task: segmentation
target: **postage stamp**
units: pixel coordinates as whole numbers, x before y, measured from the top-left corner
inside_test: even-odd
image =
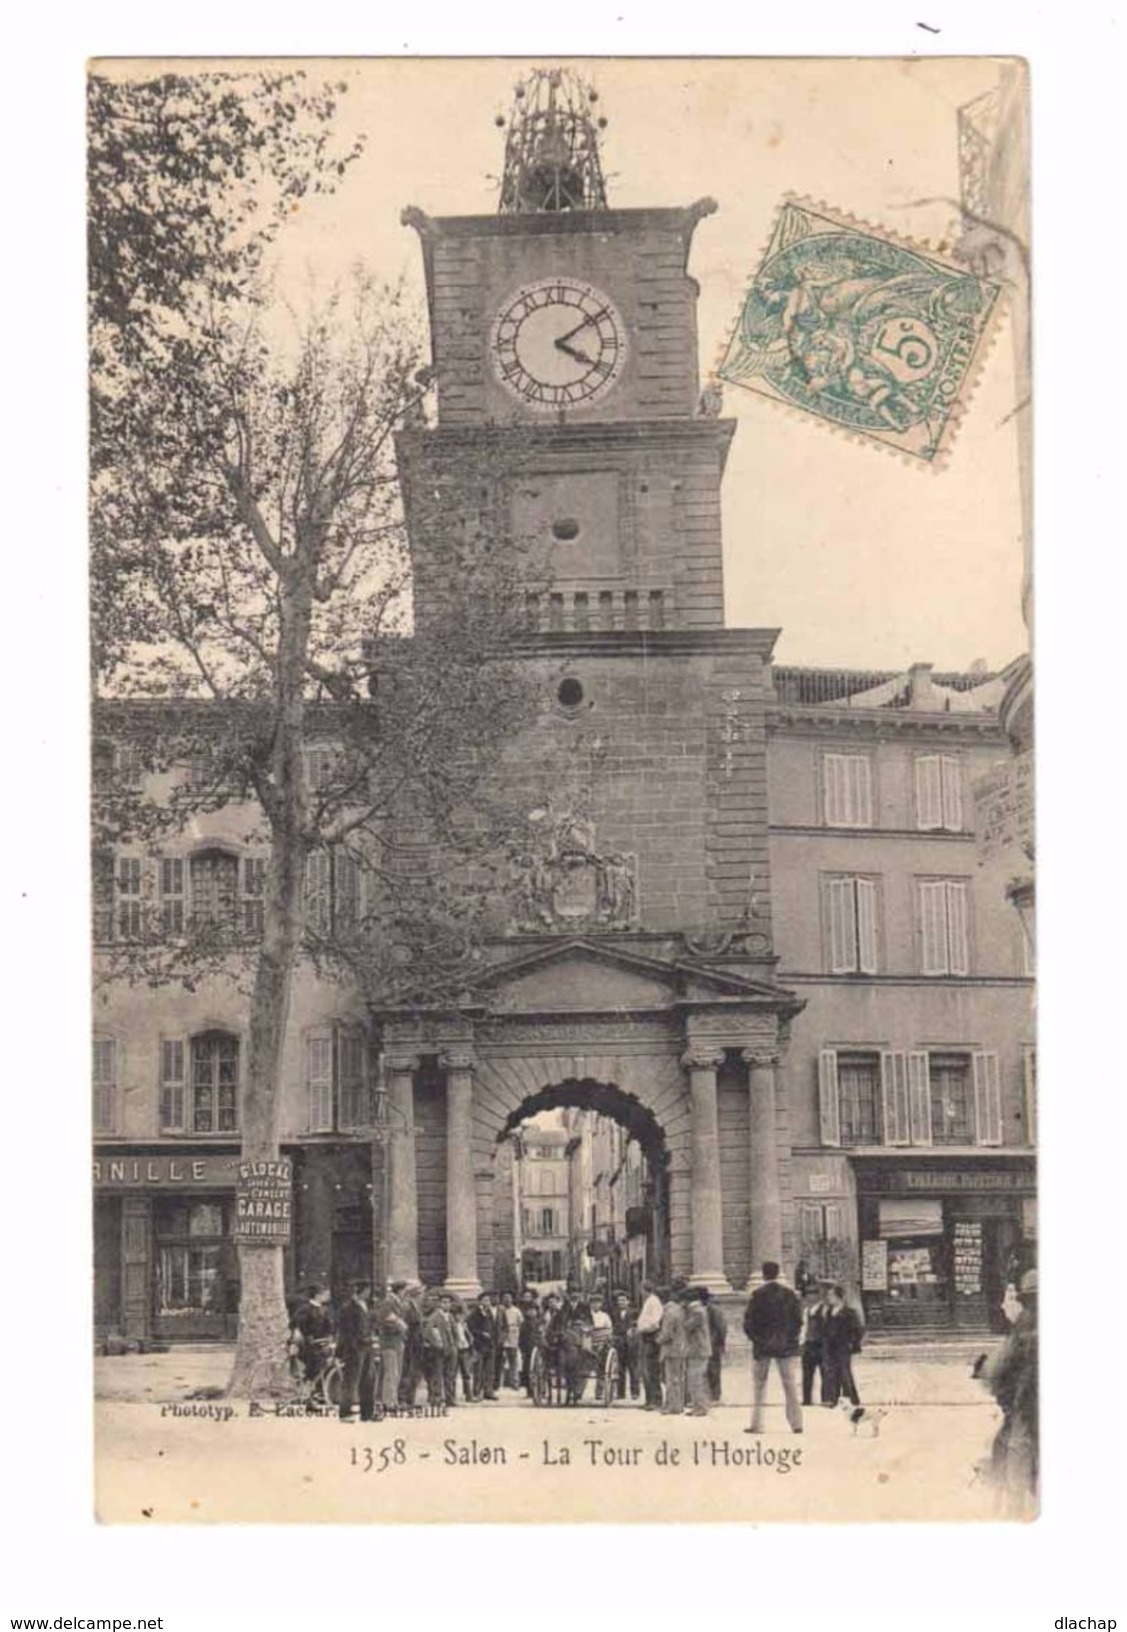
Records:
[[[889,235],[821,207],[788,198],[780,210],[768,248],[749,288],[718,374],[723,380],[805,411],[832,425],[934,464],[949,446],[973,383],[992,319],[999,307],[1000,286],[933,252],[912,248]]]

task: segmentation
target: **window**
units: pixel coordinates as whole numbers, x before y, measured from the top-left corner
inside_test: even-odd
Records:
[[[182,1131],[184,1127],[185,1103],[185,1046],[183,1041],[178,1039],[166,1040],[161,1043],[160,1122],[162,1131]]]
[[[932,1142],[937,1145],[968,1145],[974,1142],[974,1098],[970,1060],[966,1055],[935,1054],[924,1057],[928,1067]]]
[[[238,890],[238,857],[224,850],[212,849],[195,853],[189,860],[193,924],[196,929],[211,929],[232,930],[235,924],[235,907]]]
[[[191,1132],[206,1133],[236,1131],[238,1123],[239,1039],[221,1031],[194,1036],[190,1042],[191,1082]]]
[[[371,1117],[367,1035],[361,1027],[340,1025],[326,1028],[306,1038],[306,1071],[309,1132],[354,1131],[371,1125]]]
[[[797,1208],[798,1218],[799,1256],[805,1260],[808,1270],[818,1275],[835,1279],[842,1271],[841,1257],[842,1247],[848,1236],[844,1206],[839,1202],[820,1202],[800,1201]]]
[[[916,757],[916,806],[917,828],[923,830],[963,831],[962,769],[960,760],[953,756],[930,754]]]
[[[556,1233],[556,1212],[552,1207],[541,1208],[539,1216],[540,1233],[550,1236]]]
[[[95,1038],[93,1044],[92,1078],[93,1090],[92,1123],[94,1133],[106,1133],[114,1131],[115,1114],[117,1049],[114,1039]]]
[[[937,879],[918,881],[918,915],[920,946],[920,969],[924,975],[967,975],[969,971],[969,943],[968,928],[969,888],[966,879]]]
[[[825,886],[829,968],[832,973],[876,973],[878,964],[877,945],[877,882],[870,878],[843,876],[827,878]]]
[[[247,857],[243,859],[242,878],[242,927],[245,935],[256,938],[262,936],[264,925],[264,902],[266,871],[265,859]]]
[[[339,780],[341,770],[341,754],[335,746],[324,744],[307,747],[304,751],[306,779],[308,787],[313,790],[326,790]]]
[[[306,860],[305,894],[307,928],[315,935],[325,938],[355,934],[360,925],[362,904],[360,867],[355,857],[340,846],[311,851]]]
[[[831,1146],[868,1146],[881,1144],[880,1096],[881,1092],[880,1055],[875,1052],[822,1050],[819,1057],[819,1100],[821,1143]]]
[[[866,754],[826,754],[822,759],[824,820],[827,825],[847,827],[868,827],[873,825],[871,760]]]
[[[184,894],[184,861],[179,858],[163,858],[159,864],[161,928],[164,935],[179,935],[183,933],[185,921]]]
[[[119,857],[117,871],[117,924],[120,937],[126,940],[140,938],[143,928],[143,905],[142,894],[143,876],[141,859],[133,857]]]

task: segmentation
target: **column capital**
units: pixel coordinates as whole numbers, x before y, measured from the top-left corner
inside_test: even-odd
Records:
[[[443,1069],[449,1072],[472,1072],[476,1065],[476,1057],[472,1050],[462,1047],[445,1050],[438,1058]]]
[[[391,1074],[402,1075],[413,1074],[419,1064],[419,1055],[398,1051],[384,1054],[384,1070]]]
[[[749,1049],[741,1051],[741,1057],[750,1070],[760,1069],[764,1070],[777,1068],[780,1063],[780,1055],[776,1052],[770,1052],[757,1049]]]
[[[685,1051],[681,1057],[681,1063],[684,1068],[690,1071],[716,1070],[723,1064],[725,1056],[723,1049],[697,1043]]]

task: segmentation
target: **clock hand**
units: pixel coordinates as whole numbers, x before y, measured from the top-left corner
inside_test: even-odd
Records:
[[[587,327],[596,322],[600,318],[607,314],[608,308],[604,308],[594,314],[588,315],[573,329],[561,337],[556,343],[557,345],[569,341]]]
[[[573,347],[564,339],[559,339],[554,342],[555,347],[568,355],[577,361],[590,367],[595,365],[593,361],[586,353]]]

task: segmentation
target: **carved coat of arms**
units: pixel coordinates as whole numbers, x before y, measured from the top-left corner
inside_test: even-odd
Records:
[[[514,880],[514,928],[524,931],[572,929],[629,929],[637,923],[637,860],[635,852],[602,851],[597,847],[595,824],[582,805],[561,810],[543,806],[529,813],[525,834],[512,853]]]

